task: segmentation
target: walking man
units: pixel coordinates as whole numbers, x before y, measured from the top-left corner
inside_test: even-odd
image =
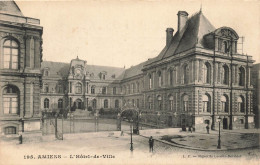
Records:
[[[149,138],[149,146],[150,150],[148,151],[153,152],[153,150],[154,140],[152,136]]]
[[[207,125],[206,128],[207,130],[207,134],[209,134],[209,125]]]

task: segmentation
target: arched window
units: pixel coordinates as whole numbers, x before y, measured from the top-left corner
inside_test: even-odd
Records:
[[[169,84],[172,85],[173,85],[173,70],[171,68],[169,71]]]
[[[188,84],[189,82],[189,69],[187,64],[186,63],[183,67],[183,71],[184,75],[183,73],[183,78],[184,84]]]
[[[222,95],[224,96],[221,96],[221,101],[222,111],[228,113],[229,109],[228,111],[228,97],[226,95]]]
[[[63,108],[63,99],[59,99],[58,102],[58,107],[59,109]]]
[[[159,94],[159,96],[157,96],[158,105],[158,109],[161,110],[162,110],[162,98]]]
[[[76,105],[76,109],[83,109],[83,103],[81,99],[78,99],[75,101]]]
[[[245,71],[243,67],[240,67],[239,70],[239,84],[240,86],[244,86],[245,84]]]
[[[206,95],[203,95],[202,99],[203,103],[203,112],[211,112],[210,103],[210,96],[208,94],[204,94]]]
[[[44,76],[49,76],[49,71],[48,70],[44,70]]]
[[[153,88],[152,87],[152,75],[150,74],[148,75],[149,79],[149,89]]]
[[[205,83],[210,83],[211,75],[211,66],[207,61],[203,66],[203,79]]]
[[[161,87],[162,85],[162,75],[160,70],[158,73],[158,86]]]
[[[148,109],[152,109],[152,99],[149,95],[148,100]]]
[[[97,102],[96,99],[93,99],[92,104],[92,108],[95,109],[96,109]]]
[[[91,94],[95,94],[95,86],[91,86]]]
[[[9,127],[5,127],[4,131],[5,133],[5,135],[16,134],[16,127],[10,126]]]
[[[81,94],[82,92],[82,87],[81,83],[77,83],[76,86],[76,94]]]
[[[44,100],[44,108],[48,109],[49,107],[49,100],[50,99],[46,98]]]
[[[228,43],[229,42],[225,41],[223,43],[224,48],[224,52],[227,53],[229,52]]]
[[[229,83],[229,69],[227,65],[224,65],[223,68],[223,84],[228,85]]]
[[[242,96],[238,97],[237,104],[238,102],[238,112],[244,113],[245,111],[245,107],[244,98],[245,97]]]
[[[173,111],[173,96],[171,94],[169,97],[169,107],[170,111]]]
[[[13,40],[7,40],[4,42],[3,49],[3,55],[4,53],[3,59],[3,63],[4,61],[3,65],[5,69],[18,69],[18,54],[19,46],[17,42]]]
[[[17,87],[9,85],[10,86],[5,87],[3,91],[3,106],[4,114],[18,114],[18,109],[19,105],[18,107],[19,95],[19,91]]]
[[[108,100],[106,98],[104,101],[104,108],[108,108]]]
[[[136,100],[132,99],[132,106],[136,107],[135,106],[135,101]]]
[[[115,100],[115,108],[119,108],[119,100]]]
[[[183,111],[188,111],[188,102],[189,98],[188,95],[184,94],[186,95],[183,95],[182,100]]]

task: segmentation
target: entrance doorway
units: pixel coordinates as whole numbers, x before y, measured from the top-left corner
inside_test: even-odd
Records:
[[[228,129],[228,123],[227,118],[223,118],[223,129]]]

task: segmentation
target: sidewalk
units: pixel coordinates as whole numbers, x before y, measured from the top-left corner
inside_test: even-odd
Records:
[[[172,129],[150,130],[140,131],[140,136],[148,138],[151,136],[157,141],[171,145],[177,147],[195,150],[208,151],[231,150],[236,150],[248,148],[252,148],[259,147],[259,130],[255,129],[247,130],[221,130],[221,149],[217,149],[218,139],[218,130],[210,131],[210,135],[202,131],[196,132],[190,133],[192,132],[183,132],[178,129],[174,128]]]

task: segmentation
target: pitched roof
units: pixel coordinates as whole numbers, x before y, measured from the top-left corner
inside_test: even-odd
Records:
[[[125,69],[123,68],[114,67],[106,66],[88,65],[86,65],[86,70],[89,74],[93,73],[95,75],[91,78],[94,79],[100,79],[98,74],[105,71],[107,73],[106,76],[106,80],[119,80],[123,78],[123,76]],[[41,67],[42,69],[47,68],[49,68],[49,77],[54,77],[59,78],[66,77],[69,75],[70,63],[53,62],[49,61],[43,61],[41,65]],[[115,74],[115,78],[111,77]]]
[[[13,15],[20,16],[24,16],[21,11],[17,4],[13,1],[0,1],[0,13],[8,14]]]
[[[185,26],[181,31],[177,31],[173,37],[173,38],[169,47],[165,46],[158,56],[154,58],[149,60],[150,61],[146,64],[150,64],[152,63],[163,59],[174,55],[175,54],[188,50],[197,46],[200,47],[204,47],[203,42],[203,36],[215,30],[215,28],[208,20],[203,14],[201,11],[200,11],[189,18]]]
[[[142,70],[143,67],[147,61],[143,62],[137,65],[133,66],[128,69],[125,70],[124,77],[123,76],[124,79],[132,77],[143,73]]]

